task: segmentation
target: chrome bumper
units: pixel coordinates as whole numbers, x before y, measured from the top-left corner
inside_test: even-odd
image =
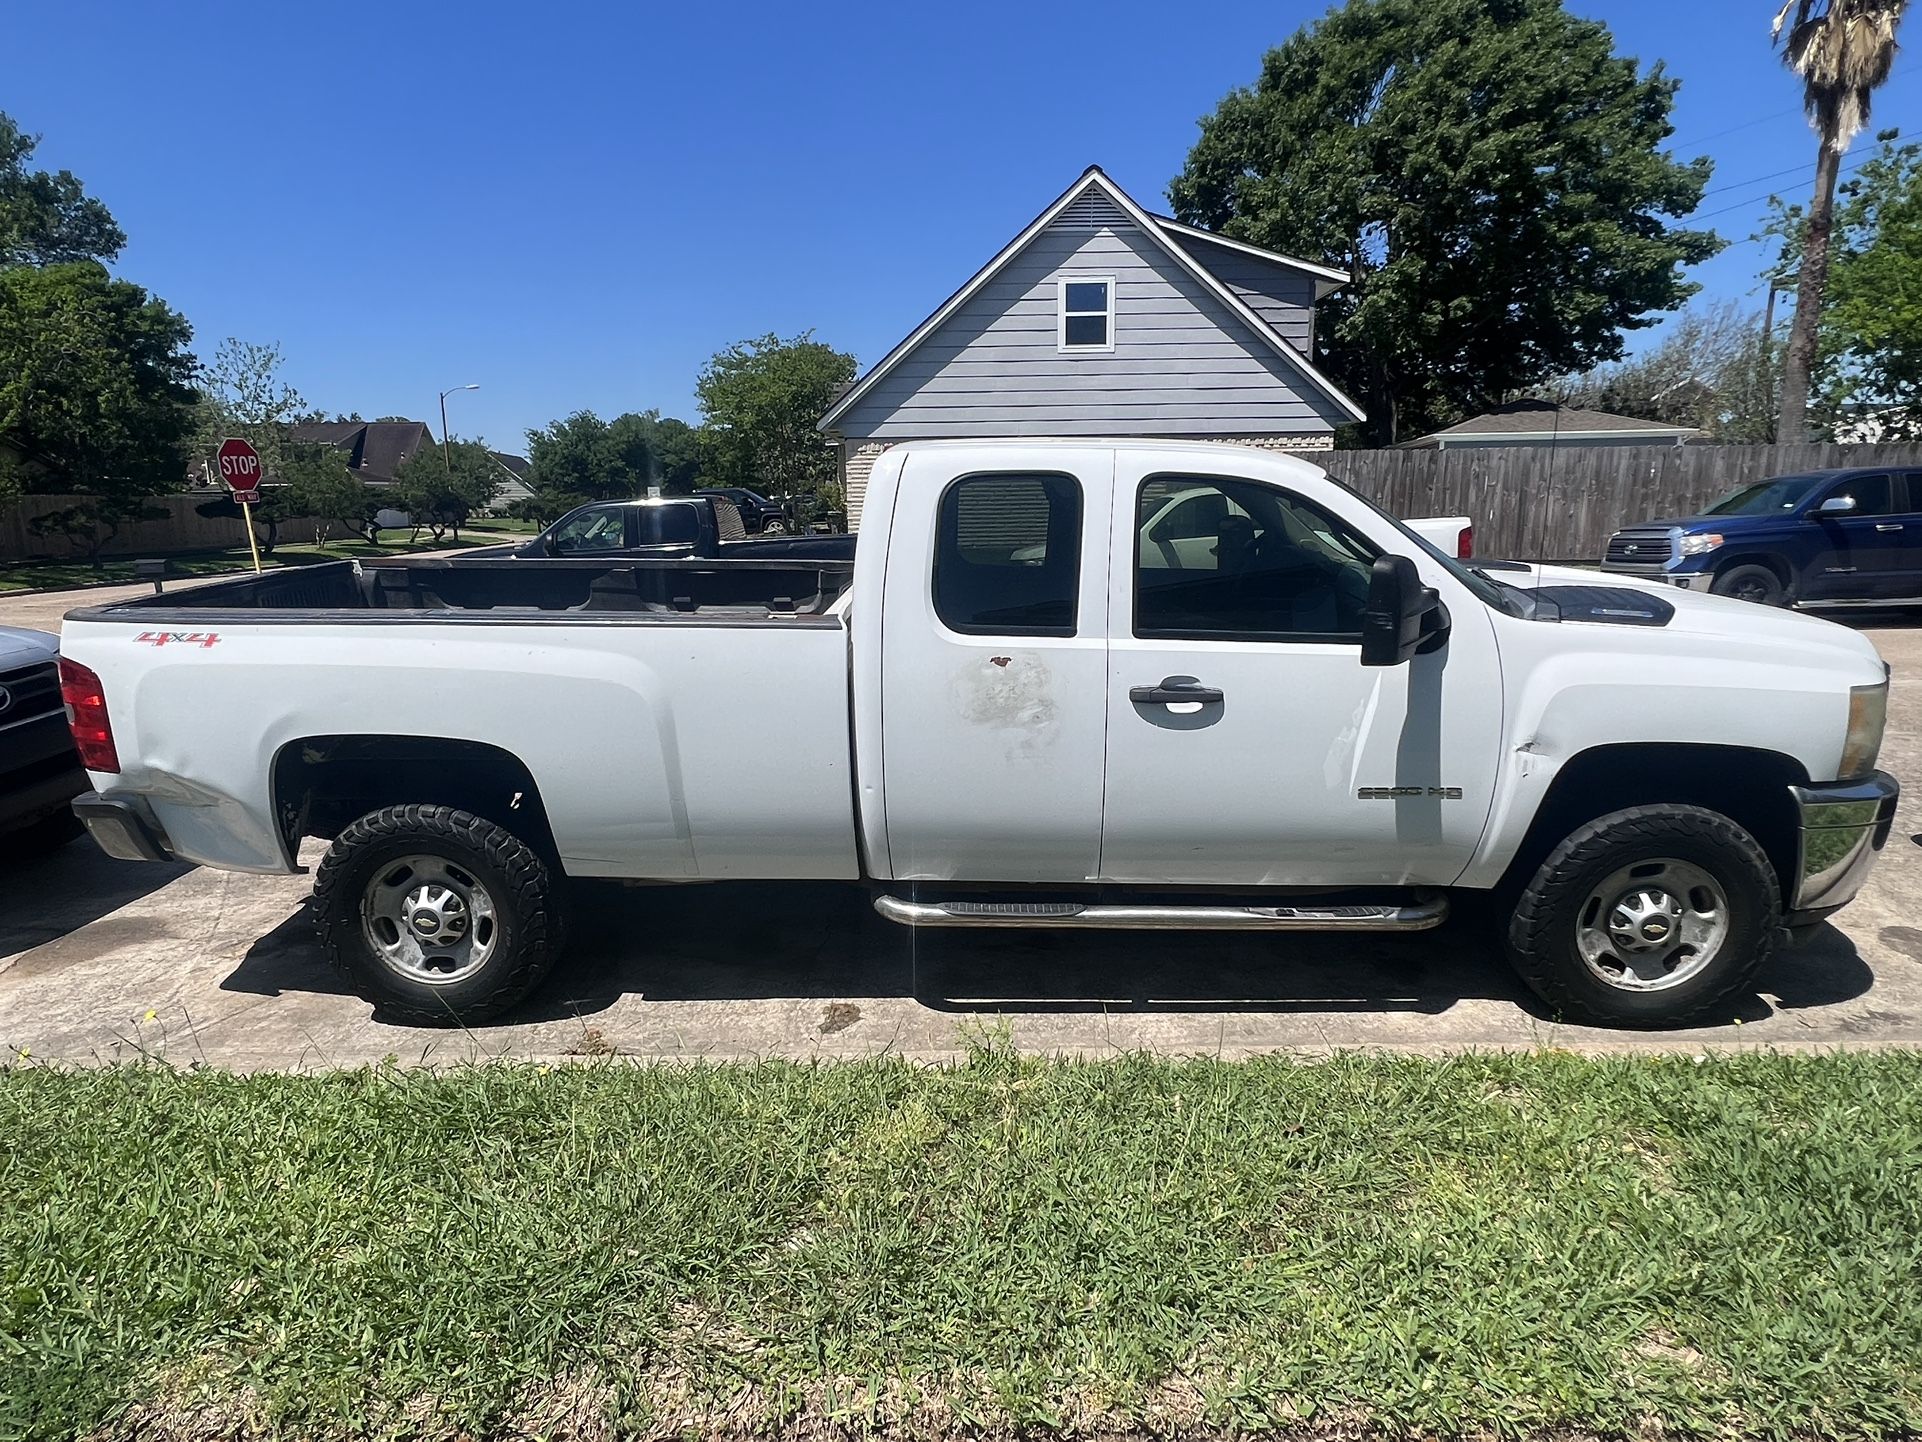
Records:
[[[1798,864],[1788,910],[1792,913],[1833,910],[1852,900],[1863,884],[1876,856],[1888,839],[1899,797],[1899,786],[1894,776],[1879,771],[1860,781],[1789,787],[1799,811]]]

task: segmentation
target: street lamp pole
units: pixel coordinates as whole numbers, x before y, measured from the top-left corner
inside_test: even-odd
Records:
[[[446,405],[447,396],[459,391],[478,390],[480,386],[476,383],[449,388],[438,393],[443,430],[442,439],[444,468],[451,477],[451,463]]]

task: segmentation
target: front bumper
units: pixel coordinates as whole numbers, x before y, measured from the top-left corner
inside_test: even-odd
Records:
[[[130,800],[88,792],[72,801],[72,809],[101,849],[112,858],[127,861],[167,861],[173,859],[164,832]]]
[[[1853,899],[1865,881],[1876,855],[1888,840],[1899,798],[1899,784],[1893,776],[1879,771],[1864,780],[1789,787],[1799,812],[1797,866],[1788,903],[1790,925],[1833,911]]]

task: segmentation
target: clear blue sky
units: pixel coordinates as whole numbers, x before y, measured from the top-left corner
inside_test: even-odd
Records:
[[[806,330],[873,362],[1092,161],[1158,208],[1207,110],[1320,5],[1224,0],[1205,5],[993,3],[941,6],[542,3],[141,4],[71,0],[12,8],[0,108],[45,137],[39,163],[74,169],[131,236],[119,269],[186,313],[205,356],[227,335],[282,344],[291,381],[322,408],[431,418],[440,388],[477,381],[483,389],[449,399],[454,429],[518,451],[524,429],[583,406],[610,415],[651,406],[693,419],[692,380],[707,355],[739,337]],[[1769,49],[1770,0],[1571,0],[1571,9],[1608,21],[1622,51],[1678,74],[1677,153],[1716,160],[1708,221],[1736,242],[1752,232],[1771,186],[1800,195],[1814,154],[1794,83]],[[1910,20],[1909,49],[1879,101],[1876,120],[1922,131],[1922,20]],[[1740,244],[1697,271],[1712,296],[1750,293],[1760,247]]]

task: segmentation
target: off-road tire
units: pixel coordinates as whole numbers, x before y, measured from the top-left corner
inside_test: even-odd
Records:
[[[520,838],[498,825],[470,813],[445,806],[410,804],[384,808],[360,817],[337,836],[318,869],[313,896],[318,936],[332,968],[385,1019],[423,1026],[469,1025],[500,1015],[532,993],[555,964],[564,945],[564,922],[557,879],[545,861]],[[381,866],[413,853],[445,857],[481,880],[495,900],[500,936],[493,955],[479,971],[454,983],[439,985],[410,980],[386,964],[367,941],[362,922],[363,895]]]
[[[1731,567],[1714,578],[1710,588],[1713,594],[1735,597],[1759,604],[1778,607],[1787,604],[1789,597],[1781,578],[1769,566],[1758,564],[1742,564]]]
[[[1506,932],[1507,953],[1518,975],[1564,1020],[1604,1026],[1649,1027],[1681,1026],[1729,1016],[1729,1002],[1749,988],[1757,970],[1771,954],[1779,937],[1781,906],[1778,879],[1766,855],[1747,831],[1719,813],[1695,806],[1664,804],[1627,808],[1589,822],[1563,841],[1538,868],[1522,893]],[[1727,902],[1729,931],[1720,949],[1701,971],[1669,990],[1637,992],[1613,988],[1589,971],[1575,944],[1580,914],[1592,891],[1618,869],[1651,858],[1672,858],[1707,869],[1722,888]]]

